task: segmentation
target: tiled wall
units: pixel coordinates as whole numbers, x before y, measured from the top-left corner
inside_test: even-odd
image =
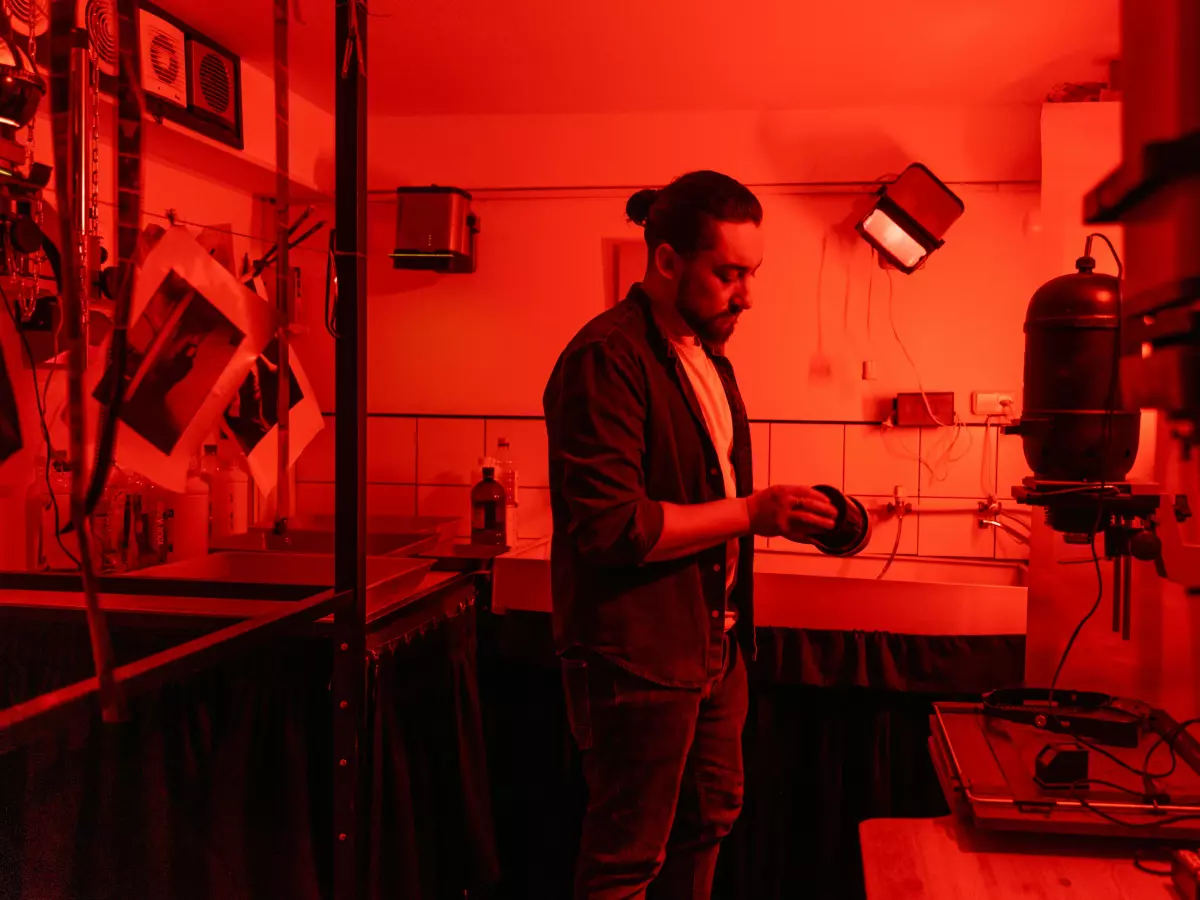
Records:
[[[979,528],[977,506],[992,485],[1008,510],[1028,517],[1028,512],[1010,500],[1011,488],[1027,474],[1019,439],[979,427],[964,428],[952,447],[949,429],[887,430],[872,424],[752,422],[756,487],[773,483],[830,484],[859,497],[871,509],[882,511],[898,485],[915,509],[901,530],[899,553],[906,555],[994,558],[1022,558],[1027,548],[993,529]],[[520,476],[518,534],[522,539],[548,536],[551,532],[545,427],[541,419],[372,416],[368,419],[368,514],[457,515],[467,519],[471,474],[480,456],[496,452],[497,441],[506,437]],[[299,516],[333,512],[334,431],[332,419],[297,464],[297,500]],[[896,541],[897,520],[880,515],[869,552],[890,553]],[[806,547],[778,539],[759,542],[765,548],[806,552]]]

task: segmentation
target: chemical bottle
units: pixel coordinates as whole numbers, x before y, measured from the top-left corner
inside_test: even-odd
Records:
[[[71,522],[71,491],[72,467],[64,452],[51,453],[51,464],[49,501],[43,509],[41,536],[41,545],[47,568],[52,571],[75,571],[78,567],[71,557],[78,559],[77,536],[73,531],[60,537],[61,530]]]
[[[210,485],[201,476],[200,460],[189,468],[185,493],[171,496],[171,511],[167,519],[165,552],[167,561],[174,562],[206,555],[209,545],[210,509]]]
[[[516,546],[517,541],[518,498],[517,491],[518,474],[512,459],[510,443],[506,438],[500,437],[497,442],[496,479],[504,489],[506,494],[506,544],[510,547]]]
[[[44,515],[51,502],[46,477],[46,457],[38,457],[35,462],[32,481],[26,493],[25,516],[25,528],[26,542],[25,563],[27,571],[45,571],[48,566],[42,541]]]
[[[245,533],[248,529],[248,476],[236,465],[219,459],[216,445],[205,446],[199,477],[209,485],[210,510],[209,545],[214,539],[230,535]]]
[[[473,487],[471,492],[472,520],[471,544],[487,546],[506,546],[507,537],[505,524],[506,508],[506,499],[504,489],[495,479],[495,469],[491,466],[484,466],[482,472],[482,480]]]
[[[129,477],[114,464],[110,472],[109,478],[91,517],[91,526],[93,542],[93,553],[97,562],[96,566],[100,574],[118,574],[128,570],[129,544],[132,534],[132,508]]]

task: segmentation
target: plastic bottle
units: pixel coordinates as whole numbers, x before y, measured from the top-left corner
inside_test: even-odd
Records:
[[[103,492],[91,518],[93,548],[99,574],[115,574],[128,570],[129,546],[132,530],[132,509],[129,478],[118,467],[113,466]]]
[[[495,479],[495,469],[491,466],[484,466],[481,480],[471,490],[472,516],[471,544],[485,546],[506,546],[506,498],[504,489]]]
[[[48,566],[45,556],[43,541],[43,517],[50,504],[50,496],[45,477],[46,465],[45,457],[36,458],[32,481],[26,493],[25,516],[26,549],[25,556],[26,569],[30,571],[45,571]]]
[[[58,533],[70,523],[71,487],[72,469],[65,453],[58,452],[51,454],[50,494],[48,503],[43,509],[41,536],[41,545],[47,568],[53,571],[76,571],[77,565],[63,550],[63,546],[78,559],[77,536],[72,532],[59,538]]]
[[[199,464],[190,469],[185,493],[173,495],[171,501],[171,513],[167,519],[165,554],[169,563],[206,555],[209,547],[210,509],[210,486],[201,476]]]
[[[236,465],[220,460],[215,445],[207,445],[204,451],[199,477],[208,484],[210,501],[209,532],[209,544],[213,539],[235,534],[245,533],[249,526],[248,491],[248,476]]]
[[[510,442],[502,436],[497,442],[496,479],[506,492],[506,538],[507,546],[515,546],[517,542],[518,498],[517,491],[518,473],[512,460]]]

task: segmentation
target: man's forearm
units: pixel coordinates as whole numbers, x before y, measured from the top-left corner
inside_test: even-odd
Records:
[[[663,527],[660,537],[644,560],[649,563],[677,559],[749,534],[751,530],[751,519],[746,498],[732,498],[705,503],[686,505],[663,503]]]

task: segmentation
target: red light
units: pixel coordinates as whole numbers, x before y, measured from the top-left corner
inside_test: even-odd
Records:
[[[864,232],[874,239],[887,255],[891,256],[904,268],[912,270],[924,257],[927,251],[896,222],[884,212],[877,208],[867,215],[861,226]]]

